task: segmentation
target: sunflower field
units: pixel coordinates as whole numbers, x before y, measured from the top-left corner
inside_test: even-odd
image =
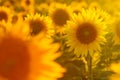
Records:
[[[120,9],[119,0],[0,0],[0,80],[120,80]]]

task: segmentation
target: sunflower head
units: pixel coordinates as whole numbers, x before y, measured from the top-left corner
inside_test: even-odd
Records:
[[[89,6],[90,8],[99,9],[100,9],[100,5],[96,2],[91,2]]]
[[[21,7],[26,11],[32,13],[34,13],[34,4],[35,4],[34,0],[21,0]]]
[[[1,51],[0,56],[1,56],[0,61],[0,76],[3,76],[1,77],[6,78],[10,80],[25,80],[27,77],[29,72],[30,58],[29,51],[25,42],[22,40],[18,38],[11,35],[5,35],[7,36],[1,37],[2,39],[0,41],[0,53]]]
[[[72,10],[71,12],[70,8],[71,7],[69,7],[64,4],[56,3],[52,3],[49,10],[49,14],[52,21],[52,23],[57,31],[57,32],[62,31],[64,31],[64,26],[67,22],[67,21],[71,19]]]
[[[37,8],[43,15],[48,14],[49,6],[47,3],[41,3]]]
[[[1,6],[3,7],[0,7],[0,21],[4,21],[7,22],[11,21],[12,17],[11,12],[9,8],[5,7]]]
[[[22,16],[26,14],[16,13],[15,13],[12,18],[12,21],[11,22],[13,25],[18,23],[21,22],[19,23],[23,22],[25,16]]]
[[[5,1],[3,5],[3,6],[7,7],[11,10],[13,11],[14,10],[14,6],[9,2],[11,1]]]
[[[18,15],[21,19],[22,17],[22,20],[25,20],[25,16],[26,18],[28,13],[29,14],[28,12],[22,11],[16,14],[17,17]]]
[[[33,6],[34,2],[33,0],[22,0],[21,3],[22,6],[26,8],[28,6]]]
[[[111,25],[113,22],[114,21],[112,16],[107,12],[103,11],[102,9],[98,8],[95,9],[94,7],[93,9],[97,10],[95,11],[99,13],[100,14],[95,17],[97,17],[103,21],[107,23],[105,24]],[[111,19],[112,19],[112,20],[111,21]]]
[[[20,30],[20,27],[19,29],[20,31],[18,33],[18,28],[20,26],[15,27],[17,26],[14,27],[11,23],[7,22],[8,23],[2,22],[0,24],[3,30],[2,31],[0,34],[0,39],[1,37],[0,44],[0,57],[1,55],[0,62],[0,77],[4,78],[1,80],[7,80],[5,79],[12,80],[23,80],[27,79],[27,78],[29,71],[30,58],[29,51],[27,47],[27,43],[25,42],[23,38],[25,38],[22,36],[24,35],[18,34],[20,32],[23,34],[22,31],[23,30]]]
[[[60,56],[60,53],[56,53],[57,50],[59,46],[58,44],[52,44],[50,39],[45,39],[44,37],[44,41],[42,38],[42,40],[32,39],[28,37],[29,30],[26,25],[23,24],[16,26],[11,25],[7,23],[5,24],[7,25],[2,25],[4,24],[0,22],[0,30],[1,31],[5,28],[6,30],[4,32],[4,29],[2,34],[2,32],[0,32],[0,79],[5,80],[55,80],[58,78],[63,76],[63,74],[62,74],[65,70],[58,64],[54,61],[56,58]],[[4,27],[3,29],[2,27],[2,26]],[[52,72],[53,74],[50,73]]]
[[[104,44],[104,43],[106,40],[104,36],[105,36],[106,32],[106,30],[105,30],[107,25],[105,21],[103,21],[97,17],[95,17],[99,15],[102,14],[98,12],[94,9],[88,8],[90,9],[82,9],[81,13],[80,13],[77,15],[74,14],[71,20],[69,21],[68,22],[66,26],[67,27],[66,31],[67,45],[70,46],[70,50],[74,50],[74,53],[78,56],[82,55],[83,56],[87,56],[88,52],[91,56],[95,51],[101,51],[100,44]]]
[[[39,14],[31,15],[33,14],[29,15],[26,17],[25,22],[29,25],[30,31],[30,35],[34,37],[37,36],[35,35],[41,35],[41,38],[46,36],[47,37],[53,34],[54,31],[53,30],[51,26],[50,27],[51,23],[49,19],[50,18],[48,18],[44,16],[40,16]],[[39,37],[40,37],[40,36],[39,36]]]
[[[104,9],[109,12],[109,13],[113,15],[117,13],[116,12],[120,10],[120,4],[119,6],[120,1],[118,0],[114,1],[110,0],[106,0],[104,1],[103,1],[102,5],[103,9]],[[114,7],[110,7],[112,6],[116,6]],[[105,4],[103,4],[104,2]],[[109,6],[110,4],[111,6]],[[107,3],[108,4],[106,4],[106,3]]]
[[[81,12],[82,8],[83,8],[87,9],[88,5],[85,1],[79,2],[75,1],[77,2],[72,2],[70,5],[70,6],[73,11],[73,13],[79,14],[77,13]]]
[[[16,15],[15,14],[12,18],[12,23],[16,23],[18,20],[18,16]]]
[[[117,18],[116,17],[112,26],[111,30],[114,36],[113,37],[114,45],[119,45],[120,43],[120,32],[119,34],[120,28],[120,23],[119,25],[120,21],[119,17],[120,17],[119,15]]]

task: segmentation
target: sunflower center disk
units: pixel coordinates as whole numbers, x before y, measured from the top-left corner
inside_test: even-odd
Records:
[[[17,17],[16,15],[12,17],[12,23],[16,23],[18,20],[18,15]]]
[[[29,7],[30,3],[30,0],[26,0],[25,2],[27,6],[28,5]]]
[[[56,25],[61,26],[65,25],[67,21],[68,19],[69,21],[69,15],[66,11],[62,9],[59,9],[55,11],[52,18],[53,18],[53,21]]]
[[[8,59],[4,60],[1,67],[0,68],[1,73],[5,75],[4,76],[6,75],[7,76],[9,75],[5,74],[11,72],[14,68],[14,67],[16,64],[15,60],[16,61],[17,60],[10,59],[6,60]]]
[[[0,21],[4,20],[7,21],[8,19],[7,14],[6,13],[1,11],[0,14]]]
[[[9,80],[24,80],[26,77],[27,79],[27,77],[29,73],[29,67],[30,63],[29,65],[30,59],[29,53],[28,51],[25,43],[22,41],[18,39],[14,39],[11,37],[4,39],[0,44],[0,76],[4,78],[7,78]]]
[[[35,36],[33,35],[36,35],[45,30],[46,26],[45,27],[44,22],[37,20],[32,20],[34,21],[30,21],[31,34],[31,35]]]
[[[76,35],[76,36],[79,41],[83,44],[89,44],[93,42],[96,38],[97,34],[97,32],[94,26],[95,25],[93,25],[89,23],[84,23],[80,25],[79,26],[77,30]]]
[[[90,36],[90,32],[86,30],[83,34],[85,35],[83,36],[87,36],[85,37]]]

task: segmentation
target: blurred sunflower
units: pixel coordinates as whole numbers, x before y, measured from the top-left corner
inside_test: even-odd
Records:
[[[120,44],[120,23],[119,25],[120,21],[119,17],[120,17],[119,15],[117,18],[116,17],[113,25],[111,29],[113,33],[114,34],[113,39],[115,45],[118,44]]]
[[[103,21],[107,22],[105,23],[111,25],[113,22],[112,18],[113,19],[113,15],[111,18],[111,16],[108,11],[104,11],[100,8],[103,7],[97,2],[92,2],[89,4],[89,8],[95,9],[97,13],[98,13],[100,14],[96,16]],[[111,20],[110,21],[110,19],[111,19]]]
[[[91,8],[97,9],[98,7],[100,9],[101,8],[98,2],[91,2],[89,6]]]
[[[51,40],[46,39],[38,41],[37,39],[32,39],[28,38],[28,32],[29,30],[27,26],[22,24],[17,26],[13,26],[7,23],[3,25],[2,22],[1,21],[0,26],[2,25],[6,28],[6,31],[1,34],[0,35],[0,80],[55,80],[58,78],[63,76],[63,74],[62,74],[65,70],[58,64],[55,62],[54,61],[56,58],[60,56],[60,53],[56,53],[57,50],[59,45],[57,44],[51,44]]]
[[[24,10],[27,12],[34,13],[34,4],[35,4],[34,0],[21,0],[21,6],[23,9]]]
[[[41,3],[41,4],[37,6],[37,8],[41,14],[42,13],[44,15],[48,14],[49,9],[49,5],[46,3]]]
[[[7,22],[11,21],[12,17],[10,9],[6,7],[0,6],[0,21],[3,21]]]
[[[113,22],[113,20],[110,20],[114,18],[112,17],[111,16],[108,12],[104,11],[99,8],[95,8],[97,9],[93,8],[94,9],[95,9],[97,13],[98,13],[100,14],[96,16],[104,22],[107,22],[105,23],[111,25]]]
[[[11,10],[14,11],[14,6],[9,2],[11,1],[5,1],[3,4],[3,6],[7,7]]]
[[[22,24],[24,20],[24,18],[25,18],[27,14],[24,13],[24,15],[21,11],[20,13],[14,13],[14,15],[12,17],[12,21],[10,22],[14,25],[17,24],[16,27],[19,23]]]
[[[51,25],[51,20],[49,20],[49,18],[44,16],[40,16],[39,14],[32,15],[31,13],[31,15],[27,15],[26,19],[25,17],[25,22],[29,25],[30,29],[30,34],[33,38],[33,36],[36,37],[34,36],[39,35],[39,38],[48,37],[50,37],[54,32],[54,31]]]
[[[115,0],[114,2],[113,0],[103,0],[101,5],[103,9],[104,9],[113,15],[115,15],[117,11],[117,12],[120,11],[120,6],[119,3],[120,3],[120,0]],[[114,7],[111,7],[111,6],[114,6]],[[116,7],[114,8],[114,7]]]
[[[70,5],[70,6],[73,11],[73,13],[79,14],[77,13],[81,12],[82,8],[88,9],[87,8],[88,6],[86,2],[85,1],[79,2],[73,1]]]
[[[29,13],[24,11],[22,11],[17,14],[17,15],[23,19],[24,20],[25,20],[25,16],[26,18]]]
[[[13,0],[12,0],[5,0],[11,3],[10,4],[14,5],[15,7],[16,5],[19,1]]]
[[[15,14],[12,18],[12,23],[14,24],[18,21],[19,17],[16,15]]]
[[[56,32],[60,33],[64,33],[65,28],[64,25],[65,25],[67,21],[71,19],[72,12],[70,8],[71,7],[66,6],[68,5],[52,2],[54,3],[51,3],[49,11],[49,15],[52,21],[53,26],[54,25]]]
[[[96,16],[98,16],[102,13],[95,12],[97,11],[94,9],[88,8],[90,9],[85,10],[87,9],[84,9],[81,11],[82,12],[77,15],[79,16],[75,15],[73,16],[72,20],[68,21],[67,25],[65,26],[67,27],[66,31],[67,45],[70,46],[70,50],[74,50],[74,53],[78,56],[87,56],[88,52],[91,56],[95,51],[101,51],[100,44],[105,44],[103,43],[107,41],[106,40],[104,36],[105,36],[106,32],[105,30],[107,26],[106,27],[106,23],[107,22],[103,21]]]

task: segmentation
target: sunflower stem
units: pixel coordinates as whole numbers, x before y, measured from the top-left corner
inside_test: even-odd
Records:
[[[88,80],[93,80],[92,67],[92,58],[89,53],[87,58],[88,68]]]

